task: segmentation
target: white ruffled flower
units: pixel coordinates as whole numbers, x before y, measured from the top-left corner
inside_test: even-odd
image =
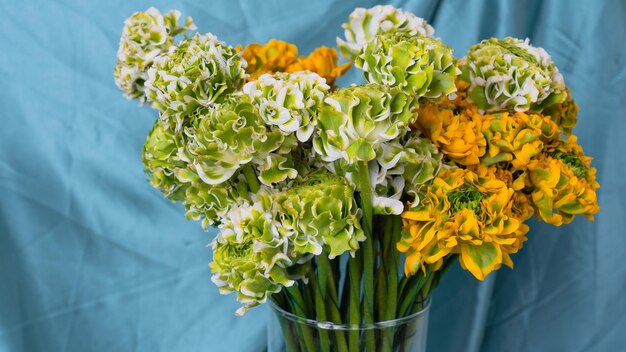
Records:
[[[310,72],[264,74],[257,79],[244,85],[243,92],[250,97],[253,103],[258,106],[260,115],[265,123],[271,126],[277,126],[285,135],[294,133],[300,142],[305,142],[309,140],[315,128],[317,111],[330,87],[320,75]]]
[[[418,17],[413,14],[394,7],[390,5],[378,5],[369,9],[361,8],[357,8],[350,14],[348,22],[341,25],[345,30],[345,40],[337,37],[337,43],[342,54],[348,59],[353,60],[359,53],[364,46],[376,36],[382,34],[400,32],[406,33],[411,36],[424,37],[434,37],[434,29],[422,18]]]
[[[137,99],[142,105],[147,99],[144,84],[148,77],[147,71],[152,65],[156,57],[167,50],[171,46],[175,44],[175,37],[188,31],[192,31],[197,28],[193,23],[191,17],[186,17],[184,25],[177,24],[182,14],[176,10],[169,11],[163,15],[155,7],[151,7],[145,11],[135,13],[125,20],[117,54],[117,62],[114,70],[115,84],[124,91],[124,96],[129,99]]]

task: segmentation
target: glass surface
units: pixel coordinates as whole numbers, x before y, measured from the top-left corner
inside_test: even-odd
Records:
[[[426,348],[426,342],[430,301],[427,299],[422,310],[403,318],[393,320],[357,325],[337,324],[330,322],[323,322],[299,317],[276,306],[273,302],[269,302],[271,309],[268,327],[268,352],[281,352],[285,351],[310,352],[316,351],[329,352],[354,352],[373,351],[367,349],[366,342],[366,336],[373,337],[376,346],[374,351],[381,352],[424,352]]]

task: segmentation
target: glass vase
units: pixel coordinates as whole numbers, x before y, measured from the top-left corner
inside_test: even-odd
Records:
[[[268,343],[268,352],[363,352],[422,352],[426,351],[426,344],[430,299],[424,303],[422,310],[402,318],[366,324],[354,325],[340,324],[324,321],[318,321],[297,316],[284,310],[271,302],[269,304],[271,308],[267,333]],[[375,346],[373,350],[370,346]]]

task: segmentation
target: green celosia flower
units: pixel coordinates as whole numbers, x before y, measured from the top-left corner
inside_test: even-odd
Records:
[[[117,56],[117,62],[114,70],[115,84],[124,91],[124,96],[129,99],[136,99],[143,104],[146,100],[144,84],[148,77],[147,72],[148,68],[152,66],[154,59],[160,54],[167,51],[170,46],[175,44],[174,38],[178,35],[197,29],[190,17],[185,18],[185,24],[179,25],[178,23],[181,13],[175,10],[170,11],[163,15],[155,7],[151,7],[145,11],[135,13],[124,22],[124,26],[120,40]]]
[[[174,201],[179,201],[183,199],[186,186],[188,185],[178,179],[177,174],[187,168],[187,162],[179,156],[178,151],[184,144],[185,136],[180,132],[176,132],[172,129],[168,127],[164,120],[158,119],[155,123],[150,132],[143,147],[142,156],[143,161],[146,172],[150,175],[150,181],[153,186],[163,192],[165,196]]]
[[[212,103],[222,101],[227,95],[240,89],[246,75],[245,70],[246,63],[240,56],[235,49],[218,40],[215,36],[209,33],[203,35],[197,34],[192,38],[184,40],[177,46],[171,46],[168,51],[154,60],[154,64],[148,71],[148,78],[146,84],[148,98],[154,107],[164,112],[164,117],[179,113],[185,114],[191,112],[199,105],[208,107]]]
[[[447,95],[456,91],[455,81],[457,74],[457,70],[451,49],[436,39],[411,36],[404,33],[397,33],[392,35],[381,35],[374,38],[365,46],[355,59],[355,65],[363,70],[367,82],[399,87],[408,94],[414,94],[420,97],[424,96],[428,98],[438,98],[442,95]]]
[[[348,59],[353,60],[367,43],[380,34],[401,32],[414,37],[434,37],[434,29],[424,19],[420,18],[409,12],[406,12],[389,5],[377,5],[370,9],[357,8],[350,14],[348,22],[341,25],[345,30],[345,41],[337,37],[337,43],[342,54]]]
[[[359,247],[359,242],[366,239],[359,222],[360,216],[359,210],[353,198],[353,189],[345,178],[320,170],[309,175],[300,182],[293,185],[275,196],[273,200],[277,206],[277,216],[281,224],[279,230],[289,236],[295,252],[304,255],[312,254],[320,255],[325,245],[331,259],[347,251],[353,255]]]
[[[256,107],[252,104],[247,96],[239,95],[232,95],[229,99],[212,107],[200,107],[193,112],[191,119],[195,121],[193,127],[185,130],[189,137],[189,141],[186,147],[186,152],[199,177],[207,184],[217,185],[232,177],[237,170],[254,160],[259,161],[263,160],[266,156],[280,148],[285,140],[284,135],[278,130],[272,130],[264,124]]]
[[[315,128],[317,111],[326,93],[330,90],[330,86],[326,84],[324,79],[316,73],[306,72],[297,72],[295,73],[277,73],[273,75],[266,74],[261,76],[256,80],[248,83],[243,87],[244,93],[250,97],[253,103],[259,107],[260,114],[264,122],[271,126],[276,126],[285,134],[295,134],[300,143],[309,140]]]
[[[413,95],[409,95],[403,92],[398,88],[391,88],[374,84],[360,86],[353,86],[340,89],[326,97],[319,113],[318,120],[318,131],[313,140],[314,151],[325,161],[330,162],[343,158],[351,163],[373,160],[380,145],[404,135],[408,130],[408,126],[417,116],[416,110],[417,100]]]
[[[562,77],[551,58],[543,48],[531,46],[528,40],[524,41],[508,37],[502,40],[494,38],[487,39],[471,47],[466,57],[462,59],[461,66],[462,73],[461,78],[470,83],[469,96],[480,109],[486,111],[492,111],[504,109],[511,109],[521,112],[527,111],[538,112],[551,105],[562,101],[565,97],[565,85]]]
[[[222,294],[237,292],[237,300],[245,305],[236,311],[236,315],[244,315],[249,308],[265,302],[270,295],[280,291],[283,286],[293,286],[294,280],[286,268],[296,264],[289,256],[288,238],[279,232],[274,216],[267,202],[258,201],[250,205],[244,204],[234,208],[226,214],[228,220],[220,225],[220,233],[212,243],[213,253],[213,261],[209,264],[213,273],[212,280],[219,288]]]

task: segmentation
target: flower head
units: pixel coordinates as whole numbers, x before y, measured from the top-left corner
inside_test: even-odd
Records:
[[[478,164],[485,153],[487,143],[482,132],[482,119],[477,113],[473,113],[472,108],[463,108],[452,105],[426,102],[428,103],[421,104],[417,119],[414,125],[428,136],[441,152],[451,160],[461,165],[469,166]]]
[[[551,105],[563,101],[566,93],[563,79],[551,58],[543,48],[531,46],[528,41],[508,37],[502,40],[494,38],[487,39],[471,47],[466,57],[461,60],[461,78],[470,83],[469,94],[470,99],[476,103],[479,109],[486,111],[493,111],[507,109],[523,112],[528,111],[538,112]]]
[[[158,119],[153,126],[152,129],[148,135],[142,150],[142,157],[145,170],[149,174],[151,184],[162,192],[165,196],[174,201],[179,201],[183,199],[187,185],[176,176],[187,168],[188,164],[184,159],[179,156],[178,151],[185,143],[185,137],[182,132],[177,132],[167,126],[163,119]]]
[[[308,71],[316,73],[325,79],[327,84],[332,86],[336,78],[346,73],[351,68],[351,63],[347,63],[342,65],[337,65],[338,57],[335,49],[323,46],[316,49],[306,57],[299,57],[296,62],[293,63],[286,67],[285,72],[289,72]]]
[[[192,114],[194,122],[193,126],[184,130],[190,139],[186,146],[186,151],[193,167],[203,181],[208,184],[217,185],[231,178],[241,167],[253,161],[261,161],[269,154],[279,149],[283,144],[285,137],[278,129],[273,130],[264,124],[257,108],[253,105],[248,97],[243,95],[232,95],[225,101],[212,107],[199,107]]]
[[[155,7],[151,7],[145,11],[135,13],[125,20],[117,55],[117,62],[114,70],[115,82],[118,87],[124,91],[124,96],[129,99],[138,99],[141,104],[147,101],[144,84],[148,77],[147,71],[152,65],[155,58],[162,53],[167,51],[170,46],[175,44],[175,37],[180,34],[197,29],[191,18],[187,17],[182,25],[178,23],[181,13],[175,10],[162,14]]]
[[[148,71],[148,78],[146,82],[147,94],[154,107],[162,111],[164,118],[178,114],[187,114],[191,112],[198,106],[208,106],[213,103],[223,101],[227,95],[240,89],[246,75],[244,70],[246,63],[233,48],[220,41],[211,33],[202,35],[198,34],[191,38],[184,40],[177,46],[171,46],[168,51],[157,58],[152,66]]]
[[[392,34],[398,32],[406,33],[407,35],[417,37],[434,37],[434,29],[423,19],[409,12],[406,12],[389,5],[378,5],[369,9],[357,8],[350,14],[348,22],[341,25],[345,30],[345,40],[337,38],[337,43],[342,54],[348,59],[353,60],[367,43],[380,34]]]
[[[283,72],[290,65],[295,63],[298,51],[296,45],[286,42],[273,39],[263,45],[255,43],[249,45],[242,51],[242,57],[246,60],[247,64],[246,71],[249,75],[246,81],[252,81],[264,74],[271,74],[277,72]]]
[[[275,126],[286,135],[295,134],[300,143],[309,140],[315,128],[318,109],[321,105],[325,95],[330,88],[318,74],[309,72],[296,72],[294,73],[277,73],[273,75],[262,75],[255,81],[249,82],[243,88],[243,92],[250,97],[252,103],[258,106],[260,115],[264,122],[270,126]]]
[[[404,227],[401,239],[397,244],[397,250],[407,253],[405,271],[408,276],[429,265],[436,271],[442,266],[443,257],[451,253],[460,253],[461,266],[481,280],[490,272],[498,269],[502,264],[513,266],[509,255],[518,251],[525,239],[525,234],[528,229],[513,213],[511,200],[514,190],[492,175],[481,177],[467,169],[443,169],[426,190],[426,195],[417,206],[403,213]]]
[[[561,140],[550,146],[540,156],[529,163],[526,171],[515,180],[514,187],[529,194],[537,217],[546,222],[558,226],[570,223],[576,215],[581,215],[593,221],[593,215],[599,211],[597,200],[596,189],[600,187],[596,179],[596,169],[590,166],[591,158],[583,154],[582,148],[578,145],[576,137],[572,136],[566,141]]]
[[[212,280],[219,288],[222,294],[236,292],[238,301],[244,304],[235,314],[240,315],[245,314],[249,308],[265,302],[270,295],[280,291],[283,286],[291,286],[298,277],[289,274],[288,268],[296,263],[290,258],[288,238],[278,230],[270,204],[262,201],[257,201],[251,204],[243,204],[230,210],[227,215],[228,221],[220,224],[220,232],[212,244],[213,252],[213,261],[210,266],[213,273]]]
[[[379,85],[371,84],[362,86],[352,86],[340,89],[328,95],[325,99],[318,116],[318,129],[313,141],[314,150],[325,162],[334,161],[342,158],[350,162],[373,160],[376,156],[376,152],[381,144],[395,139],[405,134],[408,130],[408,126],[416,117],[415,111],[417,104],[416,98],[403,92],[398,88],[390,88]]]
[[[325,246],[331,259],[347,251],[353,255],[359,247],[359,242],[365,240],[365,236],[360,224],[360,213],[353,197],[353,189],[344,178],[325,171],[317,171],[307,176],[302,180],[276,195],[273,200],[277,206],[281,225],[280,231],[287,233],[293,243],[293,251],[304,255],[309,254],[320,255]]]
[[[488,145],[486,154],[481,160],[482,165],[491,165],[505,161],[510,162],[514,168],[521,168],[527,165],[531,159],[540,153],[546,143],[559,137],[559,126],[552,121],[550,117],[538,114],[529,114],[518,112],[512,114],[507,112],[482,115],[483,120],[482,129]]]
[[[438,98],[443,95],[447,95],[456,91],[455,82],[457,71],[451,49],[436,39],[412,36],[405,33],[398,33],[389,35],[379,35],[372,39],[355,58],[355,65],[363,70],[367,82],[399,87],[407,93],[430,98]]]

